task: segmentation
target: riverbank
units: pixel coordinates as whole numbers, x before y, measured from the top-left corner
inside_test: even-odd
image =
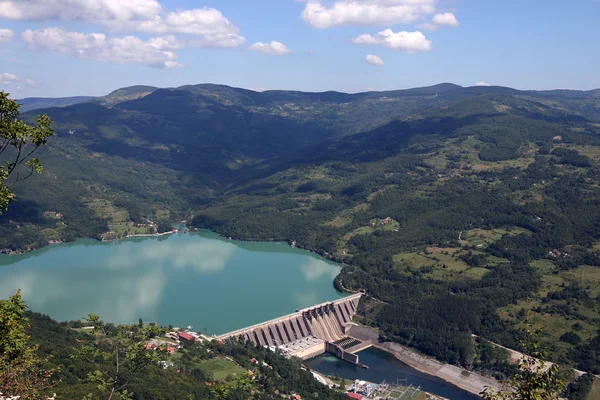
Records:
[[[406,347],[396,343],[388,342],[380,343],[376,343],[372,346],[391,354],[403,363],[421,372],[436,376],[453,385],[472,394],[478,395],[485,390],[486,387],[490,387],[497,391],[507,389],[505,385],[490,377],[486,377],[459,367],[444,363],[429,357],[424,356]]]
[[[456,400],[481,400],[480,396],[464,390],[436,376],[422,372],[402,362],[388,351],[374,347],[370,347],[357,353],[361,362],[369,366],[367,370],[326,353],[304,362],[312,369],[317,371],[338,383],[345,378],[345,383],[359,381],[372,382],[377,385],[382,384],[400,388],[411,388],[410,391],[421,394],[416,398],[422,400],[436,398],[442,398]],[[404,398],[411,398],[410,394]]]
[[[326,375],[314,370],[310,370],[314,377],[321,383],[331,388],[340,387],[345,393],[352,389],[353,385],[353,381],[351,380],[342,379],[344,382],[344,387],[337,383]],[[444,397],[435,394],[420,390],[418,393],[422,394],[422,398],[428,400],[451,400]],[[377,382],[366,382],[369,384],[377,385]]]

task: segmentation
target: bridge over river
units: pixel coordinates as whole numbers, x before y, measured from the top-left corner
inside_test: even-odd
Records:
[[[364,348],[359,341],[353,340],[351,345],[358,350],[350,352],[346,351],[341,343],[348,344],[348,336],[353,317],[356,313],[362,293],[357,293],[336,301],[322,303],[305,309],[298,310],[294,313],[218,336],[216,339],[221,340],[235,338],[252,342],[256,345],[272,347],[279,347],[285,354],[305,359],[310,358],[327,351],[358,365],[358,356],[352,354]]]

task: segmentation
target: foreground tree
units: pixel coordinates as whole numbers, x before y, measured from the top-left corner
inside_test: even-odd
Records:
[[[545,351],[541,349],[536,338],[539,333],[528,329],[524,332],[525,337],[521,342],[524,348],[529,355],[524,355],[519,365],[519,372],[512,377],[507,383],[513,389],[508,391],[496,392],[488,386],[481,395],[484,400],[552,400],[561,398],[561,394],[565,388],[566,384],[559,376],[559,367],[555,364],[547,365],[546,358],[547,356]]]
[[[29,324],[25,316],[26,306],[22,300],[20,290],[7,300],[0,300],[0,392],[7,396],[20,396],[27,399],[36,399],[40,397],[40,392],[50,386],[50,379],[55,371],[42,368],[45,361],[37,356],[38,346],[27,346],[29,338],[28,332]],[[10,99],[8,93],[0,92],[0,214],[7,209],[9,202],[16,200],[12,188],[14,184],[42,171],[42,165],[39,159],[32,156],[54,133],[51,119],[46,115],[39,115],[36,126],[29,125],[18,119],[20,112],[20,105],[14,100]]]
[[[85,399],[90,400],[104,398],[108,400],[115,399],[131,399],[134,394],[127,389],[130,379],[152,363],[157,364],[162,360],[160,347],[155,350],[147,350],[146,346],[150,340],[164,332],[158,326],[141,324],[113,326],[112,324],[103,324],[98,315],[90,314],[84,321],[94,327],[92,334],[96,339],[82,345],[73,357],[82,358],[95,365],[96,369],[88,374],[88,380],[97,385],[98,393],[90,393]]]
[[[44,369],[43,365],[46,361],[37,357],[38,346],[28,346],[29,336],[27,332],[30,326],[24,314],[27,308],[22,299],[20,291],[7,300],[0,300],[0,392],[9,397],[19,396],[23,399],[39,399],[42,391],[50,387],[50,380],[55,371]]]
[[[41,173],[43,165],[39,159],[32,156],[42,146],[46,144],[48,138],[54,135],[51,119],[46,115],[37,116],[37,122],[35,126],[29,125],[18,119],[20,114],[20,105],[14,100],[9,98],[9,94],[0,90],[0,161],[3,161],[0,165],[0,213],[6,210],[10,202],[14,201],[16,197],[12,189],[13,185],[30,177],[34,172]]]

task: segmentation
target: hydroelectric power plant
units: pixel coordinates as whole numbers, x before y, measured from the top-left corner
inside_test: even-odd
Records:
[[[351,329],[356,326],[352,323],[352,318],[356,313],[362,293],[358,293],[339,300],[323,303],[271,320],[224,334],[216,338],[221,341],[232,338],[249,341],[257,345],[278,348],[287,356],[295,356],[305,360],[327,352],[331,353],[344,360],[360,365],[356,353],[371,346],[373,338],[365,338],[368,340],[360,340],[351,336]]]

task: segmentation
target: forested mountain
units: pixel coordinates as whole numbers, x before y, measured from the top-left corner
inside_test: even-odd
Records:
[[[20,201],[0,218],[0,248],[25,249],[78,236],[116,237],[142,229],[149,219],[166,224],[183,219],[235,238],[294,241],[346,264],[335,284],[344,289],[363,289],[378,302],[366,302],[361,313],[364,323],[380,327],[382,335],[447,361],[481,369],[498,367],[484,341],[472,342],[472,334],[518,349],[517,329],[528,321],[547,330],[542,340],[554,360],[600,374],[600,218],[600,100],[599,91],[521,91],[500,87],[465,87],[443,84],[425,88],[356,94],[273,91],[258,92],[215,85],[199,85],[168,89],[134,86],[90,102],[26,113],[27,120],[44,111],[55,121],[58,134],[42,152],[46,172],[26,186],[15,186]]]

